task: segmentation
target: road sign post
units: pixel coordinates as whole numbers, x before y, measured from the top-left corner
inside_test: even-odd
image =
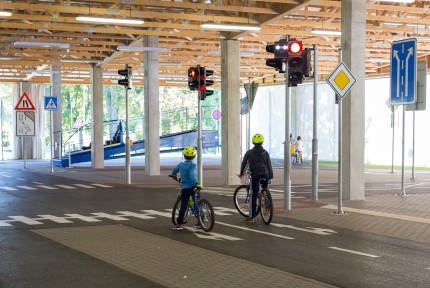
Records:
[[[406,196],[405,187],[405,117],[406,105],[412,105],[416,103],[417,99],[417,42],[415,38],[407,39],[393,42],[391,48],[391,60],[390,83],[390,101],[391,105],[403,105],[402,136],[402,167],[401,196]]]
[[[327,82],[332,88],[338,96],[338,164],[338,214],[344,214],[342,206],[342,177],[343,179],[342,170],[342,113],[342,101],[343,97],[347,94],[353,85],[355,84],[356,80],[345,64],[341,61],[342,57],[342,52],[343,51],[339,50],[339,56],[340,62],[327,79]]]

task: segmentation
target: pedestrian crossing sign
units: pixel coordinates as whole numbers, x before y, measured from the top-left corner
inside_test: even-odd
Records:
[[[45,96],[44,99],[45,99],[44,104],[44,110],[50,111],[54,111],[58,110],[58,97],[54,96]]]
[[[20,98],[18,102],[15,107],[15,110],[19,111],[26,110],[35,110],[35,108],[29,97],[25,91]]]

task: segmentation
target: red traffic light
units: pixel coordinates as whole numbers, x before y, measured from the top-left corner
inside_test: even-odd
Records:
[[[297,54],[301,52],[303,49],[303,45],[301,41],[290,41],[288,44],[288,49],[289,53],[293,54]]]

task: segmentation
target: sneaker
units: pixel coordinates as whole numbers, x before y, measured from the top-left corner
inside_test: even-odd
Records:
[[[173,230],[177,230],[180,231],[178,230],[183,230],[183,228],[181,224],[177,224],[173,226],[172,228]]]
[[[197,229],[201,229],[201,226],[198,224],[193,224],[193,227]]]
[[[246,219],[245,222],[250,223],[255,223],[253,218],[250,217]]]

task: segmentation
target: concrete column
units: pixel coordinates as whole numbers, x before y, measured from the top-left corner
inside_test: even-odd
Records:
[[[240,157],[241,153],[240,132],[240,56],[239,41],[235,40],[221,40],[221,106],[223,115],[221,128],[222,160],[222,181],[223,185],[236,185],[240,183],[239,179],[235,174],[239,173],[241,161]]]
[[[341,23],[342,35],[341,39],[342,57],[344,63],[351,71],[357,81],[352,88],[350,93],[343,98],[343,122],[342,137],[343,149],[342,153],[343,193],[343,198],[347,200],[360,200],[364,199],[364,186],[365,182],[364,173],[365,117],[365,56],[366,48],[365,44],[366,36],[366,0],[342,0],[341,7]]]
[[[54,96],[58,97],[58,110],[53,112],[53,131],[54,135],[53,142],[54,147],[53,158],[59,158],[62,153],[61,149],[62,149],[61,145],[62,141],[61,142],[62,122],[62,104],[61,81],[61,65],[51,65],[51,96]]]
[[[92,117],[91,152],[91,158],[92,168],[104,168],[104,153],[103,130],[103,77],[102,68],[94,66],[91,69],[91,75],[90,84],[92,104]]]
[[[144,52],[144,107],[145,129],[145,175],[160,175],[160,124],[159,101],[159,52],[155,51],[151,51],[147,52]],[[144,46],[151,47],[158,47],[158,36],[143,36],[143,42]]]

